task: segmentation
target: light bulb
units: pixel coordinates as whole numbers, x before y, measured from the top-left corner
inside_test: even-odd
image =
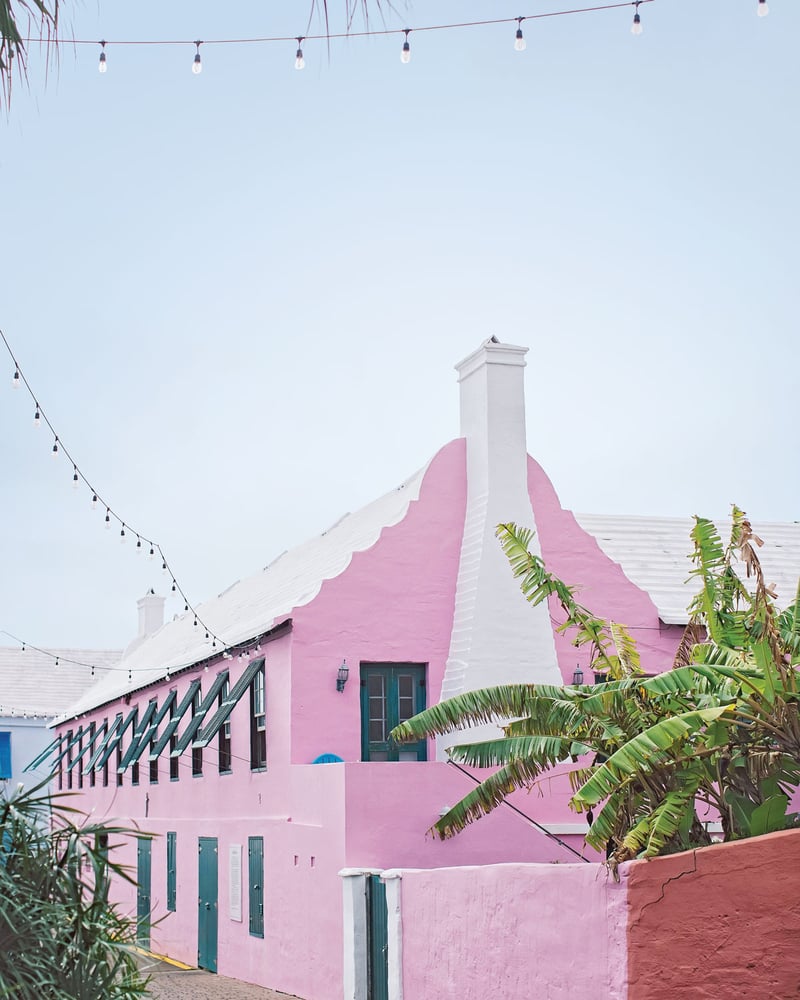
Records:
[[[93,510],[97,508],[98,499],[96,493],[93,493],[92,501],[91,502],[91,506]]]
[[[141,551],[142,548],[141,539],[138,535],[137,537],[137,541],[136,546],[137,553]]]
[[[401,63],[406,64],[410,63],[411,57],[410,44],[408,40],[409,29],[405,29],[405,39],[401,51],[400,60],[401,58]]]
[[[79,478],[76,465],[74,466],[74,470],[72,482],[73,488],[75,490],[77,490],[79,485]]]
[[[151,546],[149,550],[148,558],[151,559],[154,557],[154,549],[152,545]]]
[[[196,46],[196,53],[193,60],[192,73],[196,75],[200,74],[202,71],[202,63],[200,53],[200,49],[201,41],[197,41],[194,43]]]
[[[296,52],[296,56],[294,66],[296,70],[303,70],[305,67],[305,62],[302,48],[299,46]]]
[[[642,34],[643,29],[640,16],[637,9],[637,11],[634,16],[633,23],[631,29],[631,33],[637,36]]]
[[[123,525],[120,532],[120,543],[123,544],[126,542],[126,534],[124,524]]]
[[[34,416],[34,426],[37,427],[41,426],[40,411],[37,403]]]
[[[768,5],[767,0],[758,0],[758,5],[757,12],[759,17],[766,17],[769,13],[769,9]]]
[[[523,33],[521,29],[517,29],[516,36],[514,44],[514,49],[517,51],[524,51],[526,48],[526,42],[523,36]]]
[[[107,530],[111,528],[110,510],[111,509],[107,508],[105,519],[105,527]]]
[[[56,438],[53,445],[51,455],[52,453],[52,457],[57,457],[59,449],[58,448],[58,438]]]
[[[102,74],[107,73],[107,65],[106,54],[104,50],[102,50],[99,57],[98,71]]]
[[[20,387],[21,382],[21,378],[19,370],[15,369],[12,381],[12,385],[15,389]]]

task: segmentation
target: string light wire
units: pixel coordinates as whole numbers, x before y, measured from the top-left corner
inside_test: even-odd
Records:
[[[126,528],[149,546],[151,556],[157,553],[161,557],[162,569],[171,579],[173,591],[178,593],[184,602],[184,611],[193,613],[195,625],[203,628],[211,642],[212,649],[229,647],[204,621],[188,598],[173,572],[159,543],[131,527],[102,496],[101,492],[92,485],[59,435],[39,402],[2,329],[0,329],[0,336],[14,365],[13,384],[21,383],[30,395],[35,405],[35,420],[37,424],[45,423],[53,435],[54,442],[52,452],[54,459],[62,453],[73,470],[72,481],[73,487],[77,487],[82,481],[91,494],[93,507],[98,502],[106,508],[105,519],[105,527],[110,529],[113,518],[120,527],[120,540],[124,542],[126,537]]]

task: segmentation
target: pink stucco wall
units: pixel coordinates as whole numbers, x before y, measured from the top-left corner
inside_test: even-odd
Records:
[[[504,864],[476,868],[466,867],[426,871],[402,871],[401,884],[403,1000],[487,1000],[625,1000],[625,941],[616,929],[624,925],[625,885],[613,882],[599,865],[531,865]]]
[[[800,830],[792,830],[658,859],[630,863],[627,873],[628,897],[628,950],[629,1000],[672,1000],[676,997],[711,1000],[726,996],[754,1000],[788,1000],[800,995]]]

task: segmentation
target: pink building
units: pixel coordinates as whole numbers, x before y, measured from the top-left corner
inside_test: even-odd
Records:
[[[404,484],[205,604],[198,612],[228,648],[214,649],[189,613],[161,627],[126,651],[121,667],[94,687],[59,723],[61,785],[83,768],[83,806],[97,816],[134,825],[149,835],[120,846],[118,855],[138,871],[139,887],[117,886],[117,894],[139,913],[141,939],[158,953],[311,1000],[359,1000],[402,995],[387,922],[386,884],[374,875],[388,869],[431,869],[513,862],[580,861],[548,832],[582,853],[584,822],[567,809],[568,785],[555,774],[535,793],[514,800],[546,833],[504,807],[445,844],[425,836],[433,821],[471,787],[470,779],[445,762],[445,748],[431,743],[395,748],[386,738],[393,725],[443,697],[492,684],[514,681],[571,683],[578,662],[569,641],[555,633],[548,607],[531,608],[519,591],[493,533],[500,520],[537,527],[536,543],[553,571],[581,588],[581,602],[634,628],[648,672],[669,667],[689,595],[679,589],[687,568],[688,522],[622,518],[585,519],[595,535],[560,505],[552,485],[526,449],[523,380],[526,350],[491,340],[459,364],[462,437],[449,443]],[[784,568],[778,549],[764,555],[779,586]],[[640,557],[655,540],[659,556],[654,562]]]

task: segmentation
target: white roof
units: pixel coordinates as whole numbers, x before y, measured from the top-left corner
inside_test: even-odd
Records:
[[[692,518],[667,518],[635,516],[576,514],[576,518],[581,527],[595,537],[603,552],[621,566],[628,579],[648,593],[656,606],[660,617],[667,624],[685,624],[688,620],[686,608],[699,587],[695,578],[690,578],[692,545],[690,533],[694,523]],[[757,550],[767,584],[775,583],[778,595],[777,604],[782,609],[794,602],[800,574],[800,522],[762,522],[753,525],[753,530],[764,542],[763,547]],[[728,540],[731,521],[717,518],[715,522],[724,544]]]
[[[0,647],[0,715],[9,716],[12,711],[17,715],[53,717],[64,711],[121,660],[122,650],[51,649],[52,657],[29,647],[23,650],[18,647]],[[91,668],[96,667],[93,678]],[[58,657],[58,667],[54,657]]]
[[[197,606],[198,615],[229,647],[262,634],[290,615],[293,609],[309,603],[319,592],[323,583],[341,574],[349,565],[354,553],[371,548],[378,540],[384,528],[397,524],[404,518],[412,501],[418,499],[427,465],[403,484],[355,513],[346,515],[324,533],[284,553],[257,574],[234,584],[217,597]],[[223,651],[213,649],[201,626],[194,627],[194,614],[187,612],[165,625],[151,636],[125,653],[118,671],[107,676],[69,708],[70,717],[161,679],[167,675]]]

